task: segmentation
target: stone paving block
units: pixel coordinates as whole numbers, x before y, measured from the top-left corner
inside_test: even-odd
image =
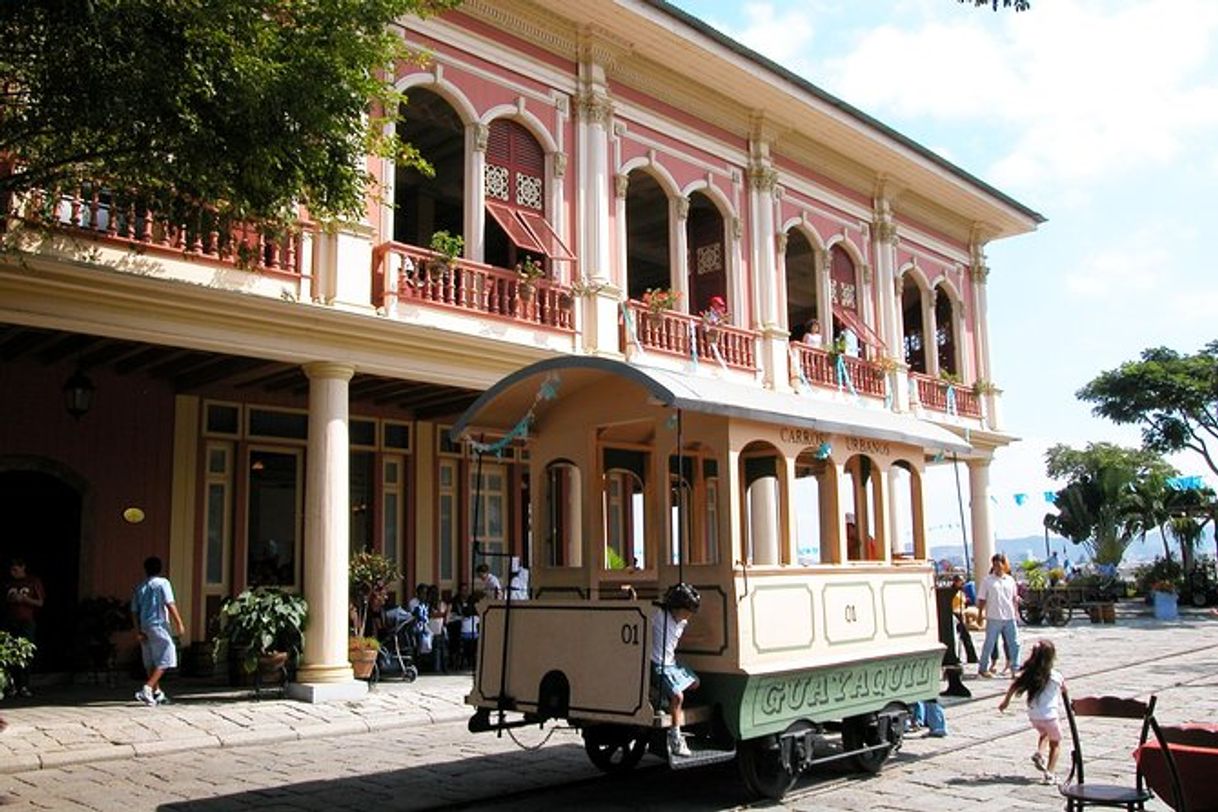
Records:
[[[83,748],[67,751],[54,751],[41,754],[41,765],[44,770],[69,764],[78,763],[132,758],[135,754],[134,749],[127,745],[107,745],[107,746]]]
[[[192,752],[203,749],[222,747],[222,742],[218,737],[210,736],[194,736],[142,742],[137,742],[132,745],[136,756],[149,756],[183,752]]]

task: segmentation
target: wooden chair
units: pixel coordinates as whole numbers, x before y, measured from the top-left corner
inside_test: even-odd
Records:
[[[1066,812],[1079,812],[1089,806],[1124,808],[1128,810],[1144,810],[1144,804],[1154,796],[1145,783],[1142,768],[1135,763],[1135,785],[1086,783],[1084,757],[1080,741],[1076,717],[1081,716],[1135,719],[1142,721],[1138,747],[1145,745],[1151,731],[1163,753],[1170,774],[1173,799],[1172,808],[1179,812],[1187,812],[1182,792],[1177,768],[1160,726],[1154,716],[1157,699],[1153,694],[1147,702],[1110,696],[1096,697],[1085,697],[1073,700],[1064,694],[1065,704],[1072,742],[1071,765],[1070,773],[1058,790],[1066,799]]]

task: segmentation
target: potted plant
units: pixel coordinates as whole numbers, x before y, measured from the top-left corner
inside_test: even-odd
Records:
[[[1154,615],[1156,619],[1165,620],[1175,620],[1178,616],[1178,598],[1176,582],[1169,580],[1159,580],[1151,583],[1151,588],[1153,597]]]
[[[307,622],[308,604],[302,596],[271,587],[258,587],[245,590],[235,597],[230,597],[222,603],[219,614],[219,630],[215,645],[225,644],[230,654],[239,657],[244,672],[270,676],[282,672],[290,656],[299,653],[303,647],[303,631]]]
[[[24,638],[9,633],[5,631],[0,631],[0,699],[4,696],[8,689],[10,671],[19,668],[27,668],[32,661],[36,650],[35,644]]]
[[[543,265],[528,254],[524,259],[515,266],[518,277],[518,283],[517,288],[519,297],[524,301],[529,301],[532,296],[536,283],[546,275]]]
[[[401,579],[401,574],[386,557],[378,553],[365,551],[352,556],[349,565],[349,586],[353,615],[354,628],[349,643],[349,658],[357,678],[369,678],[376,660],[379,643],[375,638],[366,636],[370,611],[384,603],[389,585]]]
[[[116,651],[115,634],[132,629],[133,623],[127,602],[108,596],[87,598],[77,603],[77,638],[82,650],[86,653],[93,669],[98,672],[109,669]]]
[[[999,393],[1001,390],[991,381],[984,379],[978,379],[973,385],[973,391],[979,398],[989,394]]]
[[[464,248],[464,242],[462,237],[458,235],[452,235],[445,230],[435,232],[432,236],[429,247],[439,255],[427,261],[427,269],[429,277],[434,280],[438,279],[456,266],[457,260]]]
[[[674,310],[679,303],[680,293],[669,288],[649,288],[644,293],[641,300],[647,311],[654,315],[659,315],[668,310]]]

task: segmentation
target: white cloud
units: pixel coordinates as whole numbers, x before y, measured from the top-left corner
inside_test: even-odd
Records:
[[[803,58],[810,50],[815,37],[810,15],[806,9],[797,6],[779,13],[772,4],[764,2],[753,2],[744,4],[743,11],[747,21],[744,28],[732,35],[745,45],[772,60],[792,70],[800,71],[807,66]]]
[[[1153,244],[1138,244],[1131,247],[1118,245],[1108,247],[1085,259],[1063,278],[1068,291],[1087,299],[1124,300],[1133,304],[1149,291],[1159,289],[1164,280],[1163,269],[1170,268],[1171,254],[1166,248]]]
[[[1213,56],[1215,33],[1218,29],[1218,4],[1196,0],[1152,4],[1095,0],[1056,0],[1037,4],[1031,13],[1004,15],[1002,24],[947,8],[941,18],[913,29],[878,28],[865,35],[851,53],[828,64],[837,92],[864,108],[989,127],[995,139],[1012,132],[1011,146],[987,174],[996,183],[1026,188],[1040,181],[1057,178],[1094,178],[1125,169],[1160,165],[1178,155],[1192,139],[1218,125],[1218,85],[1192,78]]]

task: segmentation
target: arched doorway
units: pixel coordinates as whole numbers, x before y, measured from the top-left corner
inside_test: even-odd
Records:
[[[700,192],[691,193],[687,227],[689,262],[688,270],[689,314],[700,314],[708,308],[713,297],[719,296],[731,305],[727,289],[727,251],[723,216],[709,196]]]
[[[37,634],[38,656],[34,666],[37,671],[62,671],[71,668],[79,583],[82,500],[82,494],[56,476],[36,470],[0,470],[0,514],[5,520],[4,577],[8,577],[8,565],[13,557],[25,559],[28,573],[41,579],[45,587],[46,603],[37,616]]]
[[[435,171],[427,176],[411,166],[396,167],[394,223],[394,241],[427,247],[436,231],[447,231],[454,235],[461,235],[464,229],[465,161],[464,125],[455,110],[437,93],[422,87],[411,89],[403,118],[399,121],[397,133],[401,140],[414,146]]]
[[[654,288],[672,288],[673,282],[670,267],[670,225],[669,200],[662,187],[648,171],[636,170],[629,173],[626,200],[627,297],[634,300],[641,300],[647,290]]]

